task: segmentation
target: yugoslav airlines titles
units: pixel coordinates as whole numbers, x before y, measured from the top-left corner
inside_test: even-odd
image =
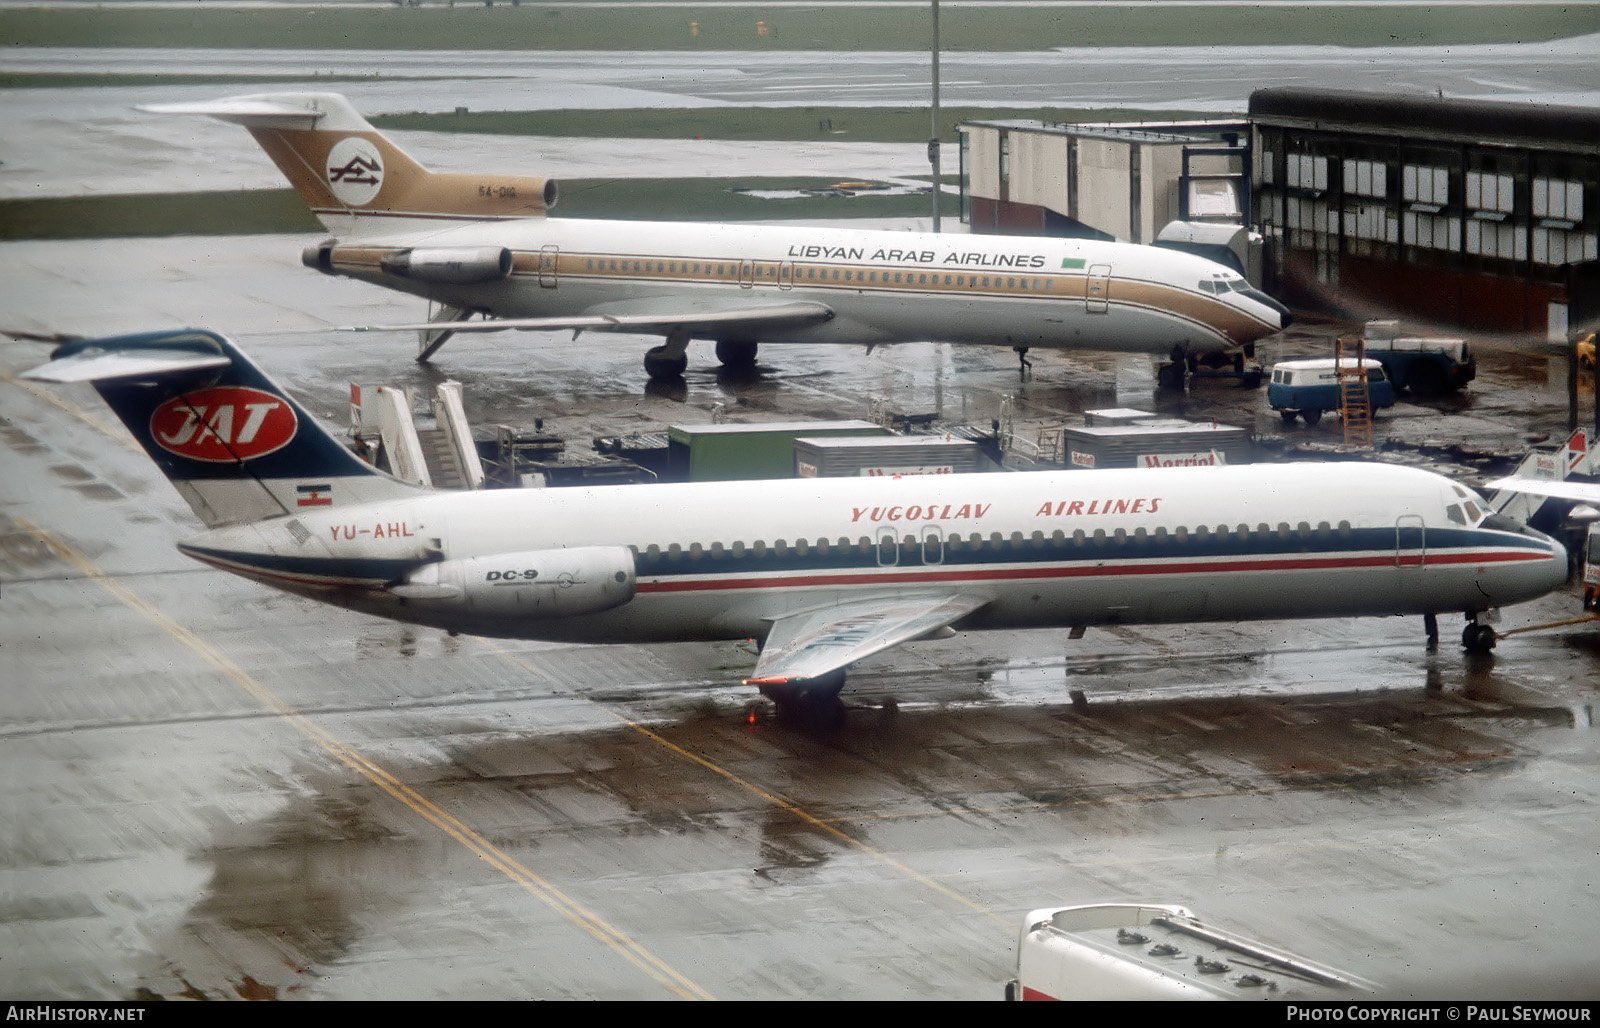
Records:
[[[852,507],[850,522],[931,522],[936,523],[983,518],[993,506],[989,503],[943,504],[886,506]],[[1155,513],[1159,510],[1160,496],[1043,501],[1034,517],[1047,518],[1105,515]]]

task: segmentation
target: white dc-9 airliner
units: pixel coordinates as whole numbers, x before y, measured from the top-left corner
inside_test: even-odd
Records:
[[[557,199],[554,180],[492,174],[431,172],[399,149],[336,93],[274,93],[141,108],[152,112],[207,115],[245,125],[333,236],[303,254],[309,266],[416,295],[442,305],[429,323],[383,326],[422,332],[419,360],[428,359],[453,331],[519,329],[622,331],[666,336],[644,359],[651,377],[678,377],[687,367],[686,347],[692,339],[714,340],[718,358],[729,366],[752,366],[759,342],[881,345],[912,341],[1169,353],[1206,353],[1244,346],[1287,326],[1289,312],[1230,268],[1191,254],[1155,247],[1094,240],[543,217]]]
[[[1567,580],[1567,553],[1551,538],[1487,511],[1480,496],[1436,473],[1381,464],[1331,463],[828,479],[463,492],[432,492],[383,474],[355,457],[225,338],[206,331],[183,330],[68,343],[25,379],[92,382],[209,529],[179,546],[193,558],[267,585],[386,618],[484,636],[613,643],[754,638],[763,642],[750,682],[784,705],[835,704],[848,665],[894,646],[949,630],[1464,612],[1464,645],[1481,650],[1495,643],[1486,611],[1543,595]]]

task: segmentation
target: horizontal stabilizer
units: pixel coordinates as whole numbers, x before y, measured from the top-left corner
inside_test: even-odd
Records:
[[[925,594],[906,597],[882,597],[855,601],[774,619],[756,666],[746,684],[775,685],[818,678],[885,649],[933,634],[986,605],[989,597],[966,594]]]
[[[208,116],[238,124],[265,127],[310,129],[324,113],[305,102],[261,97],[235,97],[212,101],[188,103],[166,103],[138,105],[135,109],[145,113]]]
[[[226,355],[201,353],[194,350],[168,350],[141,348],[132,350],[106,349],[92,349],[80,351],[19,374],[18,378],[56,383],[94,382],[163,375],[184,371],[226,367],[233,362]]]
[[[333,330],[356,332],[421,331],[490,332],[508,330],[549,330],[582,329],[644,331],[654,329],[664,330],[679,327],[774,324],[829,320],[834,313],[826,304],[798,301],[789,303],[716,310],[685,309],[647,313],[608,313],[555,317],[505,318],[367,326],[340,326]]]

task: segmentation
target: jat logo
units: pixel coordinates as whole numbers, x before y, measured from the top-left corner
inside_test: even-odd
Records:
[[[365,138],[352,136],[341,140],[333,146],[327,159],[326,175],[330,189],[340,202],[350,206],[363,206],[374,199],[382,185],[383,169],[380,156],[374,144]]]
[[[220,386],[192,392],[165,402],[151,414],[150,433],[159,446],[172,453],[196,461],[227,462],[257,458],[282,449],[296,436],[297,419],[290,405],[282,398],[257,389],[235,386]]]

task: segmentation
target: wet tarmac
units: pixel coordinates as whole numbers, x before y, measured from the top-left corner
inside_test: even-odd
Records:
[[[1224,925],[1379,982],[1401,996],[1595,998],[1595,810],[1600,791],[1593,722],[1600,630],[1583,624],[1510,636],[1488,657],[1465,656],[1447,619],[1439,652],[1428,653],[1415,618],[1303,622],[975,634],[907,646],[852,673],[844,725],[824,732],[781,723],[738,681],[754,660],[748,643],[623,647],[496,642],[398,626],[281,595],[185,561],[172,546],[198,526],[87,388],[27,388],[11,379],[49,347],[6,345],[0,572],[5,843],[0,865],[0,996],[35,998],[1000,998],[1022,912],[1039,905],[1114,900],[1179,902]],[[730,381],[698,347],[680,388],[647,386],[640,338],[518,334],[452,340],[429,369],[410,361],[412,343],[380,336],[239,335],[266,366],[342,428],[349,382],[463,380],[474,423],[544,424],[580,450],[590,437],[679,422],[866,416],[877,403],[983,425],[1009,395],[1040,423],[1092,407],[1139,406],[1247,422],[1267,439],[1337,439],[1337,422],[1286,431],[1257,392],[1218,383],[1158,396],[1149,358],[1035,353],[1027,381],[1009,349],[764,347],[758,376]],[[265,332],[413,313],[410,301],[298,268],[296,238],[246,238],[0,245],[0,270],[37,323],[88,333],[201,322]],[[1456,398],[1395,408],[1378,431],[1410,441],[1471,431],[1501,449],[1565,426],[1564,364],[1547,356],[1484,350],[1479,381]],[[1572,589],[1505,612],[1501,629],[1555,622],[1579,613]],[[1266,361],[1316,345],[1314,331],[1263,346]]]
[[[199,525],[88,388],[25,387],[11,376],[44,360],[49,346],[11,341],[0,353],[0,651],[0,997],[37,999],[997,999],[1011,971],[1018,919],[1040,905],[1126,900],[1181,903],[1219,924],[1384,984],[1393,996],[1600,999],[1595,868],[1600,773],[1594,725],[1600,629],[1578,624],[1512,635],[1487,657],[1465,656],[1448,619],[1432,654],[1414,618],[1328,621],[975,634],[905,646],[852,672],[842,726],[813,731],[778,721],[739,681],[754,660],[747,642],[616,648],[494,642],[399,626],[281,595],[184,560],[173,546]],[[1021,438],[1094,407],[1135,407],[1250,426],[1270,452],[1338,438],[1337,422],[1286,430],[1259,393],[1219,382],[1159,395],[1150,358],[1034,352],[1027,377],[1011,351],[915,344],[889,348],[763,347],[757,375],[730,378],[699,345],[683,382],[665,389],[645,382],[642,337],[509,334],[454,339],[424,368],[407,338],[329,334],[325,326],[416,319],[415,301],[301,268],[302,237],[255,236],[0,244],[6,328],[91,334],[198,324],[232,334],[318,413],[343,428],[350,382],[424,386],[459,379],[474,424],[530,426],[536,417],[580,452],[592,438],[688,422],[864,417],[884,407],[982,426],[1013,409]],[[0,189],[30,177],[66,190],[79,173],[115,193],[118,153],[133,180],[191,189],[271,170],[235,127],[153,118],[86,162],[70,145],[75,103],[103,112],[110,132],[134,124],[129,105],[194,95],[181,90],[9,91],[4,121],[50,156],[5,163]],[[1566,435],[1566,365],[1547,349],[1480,346],[1480,378],[1463,394],[1391,409],[1377,431],[1424,460],[1435,442],[1498,455]],[[1503,631],[1577,616],[1575,588],[1504,612]],[[1319,352],[1331,329],[1304,323],[1259,350],[1262,362]],[[214,133],[217,165],[159,145],[176,132]],[[837,152],[838,167],[900,166],[915,149]],[[662,168],[692,163],[684,146],[662,144]]]

